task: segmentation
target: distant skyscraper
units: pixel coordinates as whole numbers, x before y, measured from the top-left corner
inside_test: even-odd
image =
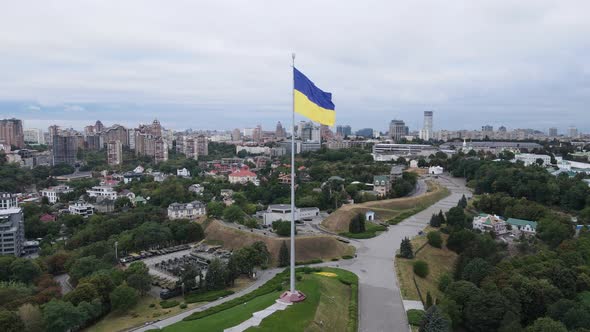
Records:
[[[162,137],[158,137],[158,138],[154,140],[154,159],[156,163],[158,163],[163,162],[168,160],[168,145],[166,141]]]
[[[578,138],[578,129],[576,127],[572,126],[568,128],[568,137],[573,138]]]
[[[356,135],[359,136],[367,138],[372,138],[374,133],[372,128],[364,128],[357,131],[356,130]]]
[[[507,131],[506,127],[504,126],[500,126],[498,129],[498,131],[502,133],[506,133]]]
[[[252,139],[257,142],[261,142],[262,140],[262,129],[261,125],[257,125],[256,129],[255,127],[252,134]]]
[[[551,128],[549,128],[549,136],[552,137],[556,137],[558,136],[558,132],[557,128],[553,127]]]
[[[482,127],[482,131],[485,132],[493,132],[493,126],[489,125],[485,125],[483,126]]]
[[[121,165],[123,160],[122,148],[122,144],[120,140],[115,140],[117,141],[111,141],[107,143],[107,160],[108,164],[112,166]]]
[[[336,129],[336,133],[338,136],[345,137],[350,136],[352,133],[351,126],[347,125],[338,125]]]
[[[280,121],[277,124],[275,132],[275,136],[280,139],[281,138],[285,138],[286,136],[286,132],[282,125]]]
[[[432,138],[433,126],[433,112],[431,111],[424,111],[424,119],[423,128],[420,132],[420,138],[424,140],[429,140]]]
[[[61,130],[60,130],[59,126],[55,125],[51,125],[53,126],[49,126],[48,131],[48,137],[47,144],[50,146],[54,145],[53,144],[53,137],[59,134]]]
[[[55,135],[52,139],[52,165],[60,164],[63,163],[71,165],[75,165],[78,145],[78,140],[77,136],[67,136]]]
[[[400,120],[393,120],[390,122],[389,131],[389,137],[390,137],[395,141],[399,141],[404,136],[408,134],[408,127],[406,126],[404,121]]]
[[[18,119],[4,119],[0,121],[0,143],[10,146],[13,145],[19,148],[23,148],[25,146],[24,141],[24,135],[23,130],[22,121]]]
[[[208,154],[208,141],[207,137],[203,135],[199,135],[195,140],[195,154],[197,157],[202,156],[207,156]]]

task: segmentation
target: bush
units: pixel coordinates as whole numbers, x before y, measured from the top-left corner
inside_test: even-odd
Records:
[[[339,261],[339,259],[337,258],[332,258],[331,261]]]
[[[276,233],[277,235],[282,236],[290,236],[291,230],[291,222],[289,221],[277,220],[272,223],[272,228]]]
[[[154,308],[155,307],[155,303],[151,303],[149,306],[150,308]]]
[[[179,303],[179,302],[175,300],[165,300],[160,302],[160,306],[165,309],[174,307],[180,304]]]
[[[186,309],[187,308],[187,304],[185,303],[181,303],[179,307],[181,308],[179,309]]]
[[[442,246],[442,238],[440,232],[436,231],[432,231],[427,234],[428,244],[432,246],[437,248],[441,248]]]
[[[321,259],[312,259],[314,260],[302,261],[296,262],[295,265],[306,265],[322,263],[324,261]]]
[[[422,278],[424,278],[428,275],[429,271],[429,269],[428,265],[425,261],[419,260],[413,263],[413,270],[415,274]]]
[[[346,255],[342,256],[342,259],[349,260],[349,259],[353,259],[354,257],[351,255]]]
[[[407,311],[407,314],[409,325],[420,326],[421,323],[423,319],[425,313],[423,310],[415,309],[411,309]]]

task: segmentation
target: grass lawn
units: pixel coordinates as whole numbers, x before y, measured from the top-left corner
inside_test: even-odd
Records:
[[[412,279],[414,275],[413,268],[413,263],[417,260],[422,260],[428,263],[429,269],[429,273],[426,278],[421,278],[416,275],[416,281],[425,300],[427,292],[430,292],[434,300],[442,295],[438,289],[438,278],[444,273],[452,273],[457,257],[456,253],[448,249],[443,244],[443,248],[439,249],[426,244],[422,250],[420,250],[414,259],[395,258],[395,264],[402,295],[405,300],[421,300]],[[426,235],[429,231],[434,229],[428,226],[424,231],[424,235],[418,236],[411,240],[414,251],[415,251],[427,242]],[[443,241],[445,244],[448,236],[442,233]]]
[[[379,232],[387,231],[387,227],[371,222],[366,221],[366,228],[365,232],[360,233],[356,233],[344,232],[339,234],[339,235],[351,238],[358,239],[364,239],[371,238],[377,236]]]
[[[296,284],[298,289],[305,293],[307,297],[304,302],[292,305],[285,310],[276,312],[262,321],[260,326],[248,329],[250,331],[347,331],[349,312],[348,312],[351,296],[351,287],[341,282],[338,278],[319,275],[313,273],[307,274],[297,272],[304,278]],[[168,332],[201,331],[222,331],[227,328],[235,326],[252,317],[253,313],[264,309],[272,305],[281,293],[277,291],[257,297],[248,302],[213,314],[199,319],[180,322],[163,329]],[[338,269],[324,268],[322,271],[345,275],[351,273]]]

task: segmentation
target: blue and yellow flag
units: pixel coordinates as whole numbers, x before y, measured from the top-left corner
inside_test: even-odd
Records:
[[[335,123],[335,106],[332,101],[332,94],[321,90],[310,80],[302,73],[295,68],[293,68],[294,72],[294,111],[314,121],[324,125],[333,126]]]

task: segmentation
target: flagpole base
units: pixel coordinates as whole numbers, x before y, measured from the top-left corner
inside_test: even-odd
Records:
[[[305,294],[301,292],[296,290],[295,292],[287,291],[286,291],[281,295],[279,299],[281,302],[288,303],[295,303],[304,301],[306,299],[306,295]]]

